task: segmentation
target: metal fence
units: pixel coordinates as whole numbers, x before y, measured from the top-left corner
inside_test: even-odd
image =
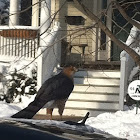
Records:
[[[39,39],[38,35],[39,35],[38,29],[31,28],[31,27],[26,29],[26,28],[21,29],[23,28],[9,29],[11,28],[2,29],[2,26],[0,29],[0,57],[1,61],[6,61],[8,57],[8,59],[10,59],[23,57],[27,59],[31,59],[36,57],[37,48],[38,48]]]

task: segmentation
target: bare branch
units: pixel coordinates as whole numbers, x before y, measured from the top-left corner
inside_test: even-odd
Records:
[[[77,9],[78,9],[89,18],[92,20],[94,20],[99,26],[111,39],[113,41],[122,49],[126,51],[134,60],[140,67],[140,57],[134,50],[130,48],[125,44],[121,42],[121,41],[116,38],[116,36],[114,36],[112,32],[105,26],[99,18],[95,15],[86,7],[77,0],[73,0],[77,7]]]
[[[117,1],[112,2],[114,3],[119,11],[126,20],[133,25],[139,29],[140,29],[140,24],[128,16],[124,10],[121,6]]]

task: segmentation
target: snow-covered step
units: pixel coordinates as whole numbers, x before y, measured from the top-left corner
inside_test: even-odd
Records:
[[[66,103],[66,104],[63,116],[64,115],[69,116],[73,115],[74,116],[86,116],[84,115],[88,112],[90,112],[90,116],[96,116],[102,113],[109,112],[114,112],[118,110],[119,108],[119,96],[120,76],[120,72],[118,71],[112,70],[114,71],[104,71],[94,70],[92,71],[80,71],[75,74],[74,81],[75,84],[74,89]],[[58,115],[58,113],[57,109],[54,109],[54,115]],[[46,114],[46,109],[45,112]]]
[[[88,71],[82,70],[80,71],[79,71],[75,73],[75,77],[100,77],[115,78],[120,78],[120,71],[116,70],[96,70]]]
[[[90,78],[81,77],[77,77],[75,78],[74,79],[74,83],[77,84],[87,84],[102,85],[113,85],[114,86],[119,85],[120,81],[120,79],[118,78],[107,78],[105,77],[103,78],[104,77],[100,78],[96,77],[98,78],[93,77],[95,78],[92,78],[88,77]]]
[[[112,93],[116,94],[117,93],[118,95],[119,91],[119,85],[113,86],[115,85],[111,86],[107,85],[106,86],[104,85],[100,85],[96,86],[98,85],[84,84],[80,84],[82,85],[76,85],[74,86],[74,90],[72,91],[77,92],[94,92],[98,93],[102,92],[107,93]]]
[[[70,95],[69,100],[78,100],[76,101],[81,100],[89,101],[87,100],[99,101],[97,100],[106,101],[119,101],[119,94],[114,94],[102,93],[98,94],[100,93],[91,93],[93,92],[87,93],[80,92],[74,93],[74,92]]]
[[[76,112],[76,116],[80,115],[85,115],[86,112],[89,111],[91,115],[91,116],[95,116],[101,113],[106,112],[114,112],[118,110],[119,108],[119,96],[120,76],[120,71],[113,70],[103,71],[98,70],[95,70],[91,71],[80,71],[75,74],[74,80],[75,86],[73,92],[70,96],[68,102],[67,100],[65,114],[70,115],[71,115],[72,112]]]
[[[119,109],[119,105],[118,102],[112,101],[105,102],[101,101],[94,101],[90,100],[88,101],[84,100],[80,101],[81,100],[76,101],[78,100],[72,101],[68,100],[66,103],[66,108],[69,107],[70,108],[71,107],[77,109],[75,108],[79,108],[88,109],[86,108],[91,109],[110,109],[115,110],[113,109],[118,110]]]

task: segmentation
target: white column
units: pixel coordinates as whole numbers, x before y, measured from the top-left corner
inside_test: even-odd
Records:
[[[46,30],[49,29],[50,23],[51,7],[51,0],[44,0],[46,1],[42,1],[41,4],[40,23],[40,48],[38,50],[38,55],[40,55],[37,61],[38,62],[38,66],[37,81],[37,85],[38,89],[40,88],[44,81],[44,80],[43,76],[45,72],[44,71],[43,61],[44,57],[43,52],[44,54],[43,50],[45,50],[47,46],[47,34]],[[48,51],[47,49],[46,51]]]
[[[32,26],[37,27],[39,26],[39,0],[32,0],[32,6],[33,4],[32,9]]]
[[[9,16],[10,14],[9,19],[9,26],[14,26],[19,24],[19,12],[18,14],[19,10],[19,0],[10,0],[10,7]]]
[[[58,54],[58,50],[60,47],[60,46],[58,47],[58,42],[57,44],[53,43],[55,42],[57,37],[58,37],[58,32],[60,27],[59,23],[55,23],[54,26],[50,25],[51,23],[51,0],[45,0],[47,1],[43,1],[41,5],[41,12],[40,27],[40,46],[38,50],[38,55],[40,55],[37,61],[38,65],[38,69],[37,74],[38,72],[37,79],[38,90],[40,87],[44,82],[46,80],[52,76],[54,68],[57,67]]]
[[[41,28],[40,29],[40,34],[43,34],[39,37],[41,38],[40,42],[40,46],[42,47],[46,45],[45,41],[45,37],[46,37],[48,33],[45,31],[50,27],[51,21],[51,0],[44,0],[46,1],[42,1],[41,4],[41,9],[40,24]]]
[[[38,65],[37,78],[37,82],[38,90],[44,82],[53,75],[54,69],[58,67],[57,66],[60,60],[60,50],[61,48],[59,44],[59,40],[56,44],[55,42],[59,36],[60,35],[59,31],[60,27],[59,23],[56,22],[54,26],[53,27],[50,32],[45,39],[46,46],[42,47],[41,46],[38,50],[38,55],[40,55],[37,61]]]

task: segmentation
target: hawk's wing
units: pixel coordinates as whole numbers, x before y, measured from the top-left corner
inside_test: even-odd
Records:
[[[38,92],[38,93],[34,101],[30,103],[27,107],[10,117],[17,118],[27,118],[29,119],[33,117],[47,102],[51,100],[63,99],[67,99],[72,91],[74,86],[72,80],[62,73],[59,74],[47,80],[42,86]]]
[[[60,73],[57,75],[49,79],[45,82],[44,83],[38,92],[37,96],[36,96],[35,100],[40,100],[46,103],[47,102],[51,100],[63,99],[67,99],[72,91],[74,86],[73,83],[72,79],[69,78],[61,72],[62,73]]]

